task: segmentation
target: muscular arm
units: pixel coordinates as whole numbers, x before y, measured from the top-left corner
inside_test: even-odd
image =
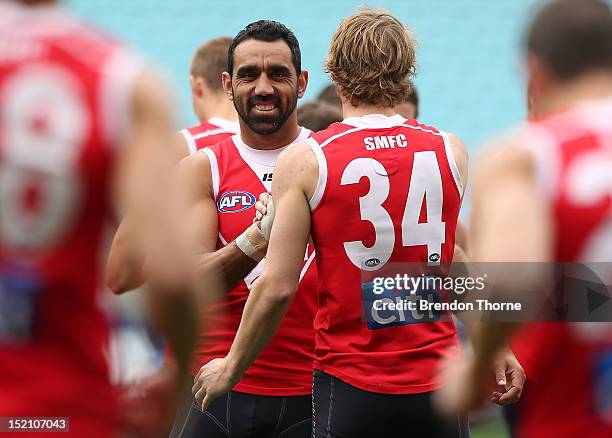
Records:
[[[470,232],[470,242],[472,246],[473,259],[478,262],[540,262],[550,260],[552,244],[550,214],[537,186],[532,158],[528,150],[507,144],[482,161],[477,170],[474,184],[472,214]],[[484,323],[478,325],[474,348],[476,354],[475,367],[479,371],[489,366],[495,353],[505,342],[506,337],[515,330],[516,324]],[[545,272],[517,272],[517,268],[505,269],[500,280],[503,293],[508,296],[508,301],[515,300],[530,289],[531,283],[538,276],[545,275]],[[518,265],[527,268],[527,264]]]
[[[308,145],[294,145],[281,154],[276,165],[272,191],[276,210],[275,222],[272,231],[266,265],[260,278],[256,281],[245,306],[241,323],[228,356],[229,366],[241,375],[250,365],[275,333],[295,294],[304,257],[310,234],[310,210],[307,192],[313,193],[316,182],[317,163]],[[295,163],[305,163],[296,167]]]
[[[207,155],[203,153],[197,153],[182,160],[177,169],[180,190],[186,203],[187,216],[184,221],[191,229],[191,234],[195,236],[197,244],[195,259],[198,270],[209,273],[217,279],[217,293],[222,294],[229,292],[252,271],[258,262],[250,258],[237,247],[236,243],[232,242],[220,249],[215,249],[218,236],[218,214],[211,183],[210,163]]]
[[[145,281],[143,270],[144,260],[144,255],[138,251],[138,246],[135,241],[137,232],[135,221],[128,212],[122,220],[116,232],[112,242],[107,261],[106,272],[106,284],[114,293],[119,294],[123,293],[141,286]],[[165,157],[171,165],[178,163],[181,159],[188,155],[188,148],[183,135],[177,134],[173,137],[171,150],[167,151]]]

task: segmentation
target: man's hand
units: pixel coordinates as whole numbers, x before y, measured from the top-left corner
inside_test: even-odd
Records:
[[[240,377],[231,374],[227,358],[217,358],[202,366],[194,380],[192,391],[199,406],[205,411],[212,401],[218,397],[230,391],[239,381]]]
[[[521,396],[526,377],[525,372],[510,348],[506,346],[497,353],[493,362],[496,384],[501,387],[504,387],[506,391],[505,393],[494,391],[491,398],[492,402],[499,405],[505,405],[517,402]]]
[[[449,415],[454,415],[458,412],[463,413],[480,407],[487,398],[492,402],[499,405],[506,405],[519,401],[525,380],[525,372],[510,349],[506,346],[496,354],[492,370],[495,381],[494,386],[503,386],[506,390],[505,394],[497,391],[490,392],[491,385],[482,377],[483,371],[473,357],[462,360],[449,360],[445,371],[446,383],[435,396],[435,403],[442,412]]]
[[[267,242],[269,240],[275,215],[274,205],[271,194],[265,192],[260,194],[259,199],[256,204],[256,215],[252,222],[259,224],[258,226]]]

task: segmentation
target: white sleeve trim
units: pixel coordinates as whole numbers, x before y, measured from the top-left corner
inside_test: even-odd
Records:
[[[180,131],[180,133],[184,138],[187,144],[189,152],[189,156],[193,154],[197,151],[197,147],[194,139],[190,132],[186,129],[184,129]]]
[[[313,138],[309,138],[305,141],[311,148],[318,162],[318,177],[316,189],[309,201],[311,211],[313,211],[319,204],[325,192],[327,180],[328,172],[326,159],[319,144]]]
[[[99,99],[101,111],[101,119],[104,141],[116,147],[126,137],[132,124],[131,103],[133,89],[135,80],[144,70],[142,61],[126,49],[120,48],[115,51],[106,62],[103,68],[99,89]]]
[[[448,133],[440,131],[443,139],[448,163],[449,163],[452,174],[457,187],[461,196],[463,196],[464,192],[463,185],[461,181],[460,175],[452,149],[452,147]]]
[[[219,171],[217,159],[215,154],[209,147],[200,150],[208,156],[210,162],[212,183],[213,187],[213,191],[215,199],[218,197],[220,180],[219,179]]]

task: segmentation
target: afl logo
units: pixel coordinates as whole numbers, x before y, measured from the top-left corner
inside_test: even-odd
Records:
[[[229,192],[225,192],[219,199],[217,203],[218,210],[223,213],[235,213],[247,210],[253,206],[256,202],[256,198],[251,193],[242,191],[231,191]]]
[[[368,267],[373,267],[377,266],[382,262],[377,258],[372,258],[365,261],[365,266]]]
[[[429,255],[429,261],[432,262],[436,262],[440,260],[440,255],[436,253],[431,253],[433,254]]]

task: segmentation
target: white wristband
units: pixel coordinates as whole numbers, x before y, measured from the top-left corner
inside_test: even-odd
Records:
[[[246,255],[250,258],[259,262],[266,256],[263,254],[251,243],[250,238],[251,233],[254,232],[260,233],[262,239],[261,233],[257,227],[251,226],[236,238],[235,242],[238,248]]]

